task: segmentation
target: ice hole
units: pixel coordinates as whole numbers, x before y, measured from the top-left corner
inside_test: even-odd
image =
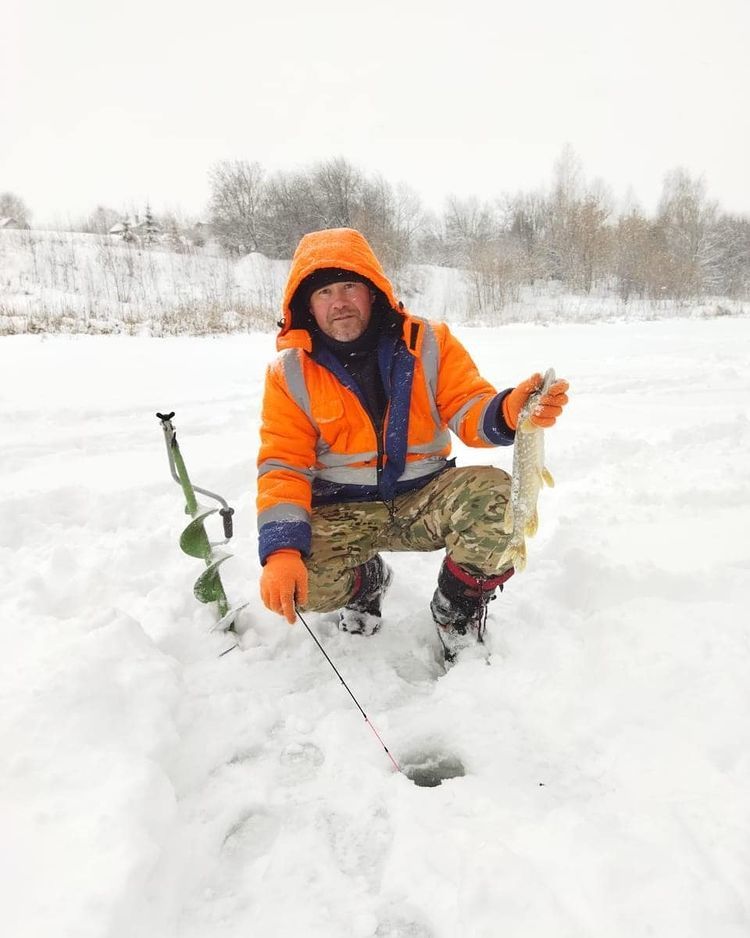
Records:
[[[465,769],[461,760],[454,756],[430,753],[422,753],[403,760],[401,766],[403,773],[419,787],[437,787],[445,780],[465,776]]]

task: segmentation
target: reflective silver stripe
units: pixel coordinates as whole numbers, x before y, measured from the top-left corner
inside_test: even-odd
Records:
[[[449,425],[451,429],[456,435],[460,436],[460,429],[462,422],[469,410],[483,400],[486,394],[481,393],[471,399],[463,405],[458,410],[449,421]]]
[[[407,463],[404,471],[397,481],[404,481],[418,478],[422,476],[431,474],[445,467],[447,463],[447,459],[437,456],[433,456]]]
[[[337,467],[316,471],[316,477],[333,483],[359,485],[375,486],[377,483],[377,472],[375,467],[369,468],[357,468]]]
[[[281,503],[259,513],[257,517],[257,526],[259,530],[265,524],[276,522],[310,522],[310,515],[306,510],[298,505],[290,503]]]
[[[437,395],[440,354],[437,339],[431,324],[426,321],[420,320],[423,324],[423,337],[420,358],[427,386],[433,420],[438,428],[443,425],[437,407]]]
[[[490,407],[494,405],[497,409],[497,394],[488,400],[481,412],[478,423],[477,432],[479,437],[485,442],[496,446],[487,436],[484,431],[484,422]],[[499,422],[497,416],[493,422],[494,423]]]
[[[429,442],[422,444],[410,445],[407,452],[411,454],[424,454],[435,453],[440,451],[450,444],[450,435],[447,430],[442,430]]]
[[[341,484],[370,486],[374,487],[377,483],[377,473],[375,468],[357,468],[337,467],[316,472],[317,477],[326,481]],[[442,457],[433,456],[407,463],[404,471],[397,481],[406,481],[416,479],[433,473],[445,467],[447,460]]]
[[[308,479],[312,479],[314,471],[310,468],[296,466],[277,459],[266,459],[258,466],[258,477],[270,472],[280,470],[285,471],[289,471],[297,473]]]
[[[320,432],[312,414],[309,393],[304,378],[301,356],[302,352],[297,349],[288,349],[280,353],[287,387],[293,399],[304,412],[314,427]]]
[[[342,454],[326,450],[322,452],[318,453],[318,462],[324,466],[333,468],[350,465],[359,462],[367,462],[377,458],[377,452],[373,451],[349,454]]]

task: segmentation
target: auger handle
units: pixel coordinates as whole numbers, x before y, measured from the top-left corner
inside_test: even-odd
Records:
[[[227,507],[220,509],[219,513],[223,521],[224,535],[227,540],[231,539],[233,535],[233,522],[232,517],[234,513],[234,509],[230,507]]]
[[[195,497],[195,493],[207,496],[218,502],[222,507],[219,512],[222,517],[225,540],[230,540],[233,535],[233,524],[232,517],[234,510],[222,496],[193,484],[189,479],[178,445],[176,431],[170,420],[175,416],[175,412],[164,414],[157,412],[156,416],[160,419],[165,435],[170,471],[174,480],[182,487],[186,498],[188,514],[194,515],[198,509]]]

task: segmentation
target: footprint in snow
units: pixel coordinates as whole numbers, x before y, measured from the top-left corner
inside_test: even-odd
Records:
[[[380,922],[374,934],[374,938],[433,938],[433,932],[425,925],[414,920],[409,915],[396,913],[389,916]]]
[[[278,818],[260,805],[243,812],[225,835],[222,848],[226,852],[236,856],[241,856],[243,863],[249,862],[267,853],[270,847],[277,837],[280,827],[280,822]]]
[[[300,743],[296,742],[288,744],[282,751],[279,757],[281,767],[280,774],[280,780],[283,784],[290,785],[305,781],[313,777],[324,762],[325,757],[322,751],[313,743],[305,741]]]
[[[322,818],[328,832],[328,837],[336,863],[344,874],[356,878],[362,877],[373,892],[379,889],[385,864],[393,839],[393,829],[387,810],[382,806],[375,806],[351,813],[340,811],[332,813],[323,813]]]

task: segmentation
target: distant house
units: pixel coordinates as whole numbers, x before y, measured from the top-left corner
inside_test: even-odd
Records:
[[[191,243],[197,247],[202,247],[211,239],[213,231],[211,224],[200,220],[192,225],[186,233]]]
[[[25,227],[18,223],[16,218],[9,216],[5,217],[0,217],[0,229],[4,229],[6,228],[11,229]]]
[[[162,233],[162,227],[152,219],[146,219],[142,220],[136,215],[135,220],[125,219],[113,225],[109,230],[109,234],[121,237],[124,241],[133,241],[137,239],[143,241],[151,241],[160,240]]]

